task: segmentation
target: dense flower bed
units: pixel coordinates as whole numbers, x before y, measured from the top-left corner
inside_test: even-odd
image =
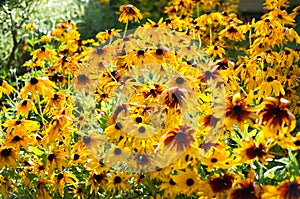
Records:
[[[82,40],[75,24],[71,21],[60,22],[50,34],[29,42],[26,50],[31,52],[32,58],[24,64],[28,71],[24,76],[18,78],[15,88],[4,79],[0,80],[1,129],[0,140],[0,196],[7,198],[195,198],[286,198],[293,199],[300,198],[300,171],[299,164],[300,134],[299,130],[300,100],[299,80],[300,70],[299,34],[293,29],[300,5],[288,13],[289,2],[284,0],[266,0],[263,7],[267,12],[259,20],[241,21],[236,14],[236,1],[208,1],[174,0],[165,8],[168,18],[155,22],[150,19],[135,30],[130,30],[131,23],[139,23],[143,17],[139,9],[132,5],[124,5],[120,7],[119,21],[124,23],[124,30],[112,29],[96,34],[96,39]],[[34,25],[28,24],[27,30],[34,29]],[[34,44],[43,45],[38,49],[34,49]]]

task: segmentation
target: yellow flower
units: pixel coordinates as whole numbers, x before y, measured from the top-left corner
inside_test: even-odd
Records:
[[[175,183],[179,186],[177,186],[178,191],[187,195],[187,196],[191,196],[194,192],[199,191],[202,184],[202,183],[197,173],[193,170],[188,170],[185,172],[179,172],[179,174],[172,177],[173,178]]]
[[[17,113],[23,116],[28,117],[29,111],[32,110],[37,114],[38,114],[38,112],[35,106],[34,102],[29,99],[24,99],[26,100],[21,101],[17,107]]]
[[[112,190],[112,195],[116,194],[116,193],[120,194],[120,191],[127,191],[129,188],[129,183],[128,181],[130,177],[127,173],[118,171],[116,174],[112,173],[112,175],[108,178],[108,182],[105,188],[107,190]]]
[[[14,148],[10,147],[3,146],[1,147],[0,148],[0,169],[3,169],[4,166],[8,167],[6,168],[11,168],[16,169],[17,165],[17,160],[21,159],[19,154]]]
[[[223,56],[225,53],[224,47],[223,49],[222,47],[215,45],[213,46],[212,44],[207,50],[207,51],[209,54],[214,56],[215,57],[223,58]]]
[[[59,195],[62,197],[64,197],[64,190],[66,185],[64,184],[68,184],[75,185],[75,182],[78,182],[78,180],[75,175],[69,172],[63,172],[61,173],[60,173],[55,177],[51,180],[54,182],[54,186],[52,190],[53,192],[57,190],[59,191]]]
[[[43,59],[49,60],[53,59],[55,57],[56,53],[54,50],[43,47],[41,47],[41,48],[34,51],[29,55],[31,55],[33,60],[37,60],[35,59],[41,60],[45,60]]]
[[[0,79],[0,98],[1,98],[3,93],[7,95],[8,95],[13,92],[16,91],[13,87],[9,85],[6,81],[1,78]]]
[[[287,180],[283,181],[278,185],[276,187],[271,185],[267,185],[263,187],[263,192],[262,199],[296,199],[300,198],[300,178],[299,176],[294,180],[293,181]]]
[[[242,163],[246,163],[248,164],[252,162],[256,159],[259,159],[263,164],[267,164],[269,163],[265,160],[269,158],[274,158],[274,156],[268,153],[268,149],[269,149],[274,145],[272,144],[266,144],[268,143],[264,140],[260,141],[261,142],[255,141],[254,141],[251,137],[249,141],[243,141],[239,144],[241,144],[241,147],[237,149],[236,150],[241,158]]]
[[[136,6],[130,5],[124,5],[120,6],[120,11],[122,12],[118,20],[119,21],[123,23],[128,23],[128,21],[130,21],[134,19],[135,22],[139,22],[139,20],[141,20],[143,18],[141,14],[140,15],[140,10],[135,7]]]
[[[40,40],[42,43],[47,43],[51,42],[51,37],[49,36],[43,35]]]
[[[38,27],[34,24],[27,24],[25,27],[26,30],[35,29]]]
[[[35,101],[37,101],[38,97],[38,92],[44,96],[53,97],[54,93],[54,88],[57,88],[55,84],[46,77],[31,77],[31,78],[27,84],[21,90],[20,94],[23,99],[26,99],[29,92],[31,92],[31,98]]]

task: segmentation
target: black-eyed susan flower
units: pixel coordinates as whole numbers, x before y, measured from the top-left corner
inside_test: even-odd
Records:
[[[162,182],[159,187],[160,190],[163,191],[164,191],[163,196],[166,198],[172,198],[176,197],[176,195],[180,193],[179,188],[178,190],[179,185],[174,181],[173,176],[163,176],[165,177],[160,177],[160,178]]]
[[[10,85],[4,80],[1,78],[0,79],[0,98],[1,98],[3,93],[7,95],[11,94],[12,92],[16,91],[15,88]]]
[[[128,181],[130,176],[125,172],[122,172],[118,171],[117,173],[113,173],[108,179],[108,183],[105,188],[107,190],[112,190],[112,195],[123,193],[120,191],[126,191],[129,187],[129,183]]]
[[[264,192],[262,196],[263,199],[271,198],[278,199],[295,199],[300,198],[300,178],[299,176],[292,180],[293,181],[289,180],[282,181],[279,185],[275,186],[267,185],[263,187],[263,190]]]
[[[34,51],[30,54],[32,56],[33,60],[50,60],[54,58],[56,54],[54,50],[43,47],[41,47],[41,48]]]
[[[67,165],[66,158],[68,157],[68,153],[61,147],[57,147],[51,152],[47,155],[47,160],[46,167],[49,175],[53,175],[52,174],[55,168],[62,172],[63,170],[63,166],[66,167]]]
[[[23,100],[18,104],[17,109],[17,113],[23,116],[28,117],[29,111],[31,110],[35,112],[37,115],[38,113],[38,112],[35,106],[34,102],[29,99],[25,99]]]
[[[120,7],[120,11],[122,12],[118,20],[119,21],[123,23],[128,23],[128,21],[130,21],[134,20],[135,22],[139,22],[143,17],[140,12],[141,11],[134,6],[132,5],[123,5],[121,6]]]
[[[77,177],[73,174],[69,172],[62,172],[58,174],[54,177],[53,175],[52,181],[54,182],[54,186],[52,190],[53,192],[57,190],[58,190],[60,196],[63,197],[64,197],[64,192],[65,184],[75,185],[75,182],[79,182],[78,181]]]
[[[287,100],[283,98],[274,98],[268,97],[270,98],[266,98],[262,104],[262,109],[259,113],[259,119],[258,124],[266,126],[270,133],[271,132],[281,132],[283,126],[286,125],[290,128],[290,130],[294,129],[296,124],[295,125],[296,120],[295,116],[291,113],[287,107],[288,106],[290,102]]]
[[[207,50],[208,53],[214,57],[224,58],[223,57],[223,56],[225,53],[225,51],[223,47],[216,45],[211,45],[213,46],[209,46]]]
[[[180,192],[185,194],[188,196],[192,195],[194,192],[199,191],[202,183],[197,173],[198,172],[196,172],[192,170],[188,170],[185,172],[179,172],[178,175],[175,175],[171,177],[174,178],[174,182],[178,185],[178,192],[180,189]]]
[[[241,161],[243,162],[250,163],[257,159],[264,164],[268,164],[267,159],[274,158],[274,156],[267,151],[274,145],[272,144],[268,143],[264,140],[260,141],[262,142],[257,142],[250,138],[250,140],[241,142],[241,147],[236,149],[236,150],[239,154],[239,157],[241,157]]]
[[[256,115],[254,114],[248,106],[248,105],[251,101],[248,99],[252,97],[250,97],[247,99],[243,99],[240,94],[241,93],[237,93],[231,98],[227,99],[226,116],[225,122],[226,128],[231,129],[232,129],[234,124],[237,124],[240,129],[243,130],[244,130],[244,122],[247,121],[249,125],[250,124],[254,124],[253,123],[251,119],[254,119]]]
[[[164,135],[162,137],[163,143],[163,147],[169,150],[170,153],[175,152],[173,153],[179,152],[183,152],[191,147],[191,143],[192,143],[194,139],[194,135],[195,131],[194,129],[187,125],[182,125],[184,126],[180,126],[169,131]]]
[[[248,178],[245,180],[241,180],[234,183],[233,188],[228,198],[231,199],[240,199],[244,198],[259,199],[261,198],[261,187],[252,180],[254,179],[250,179]]]
[[[233,173],[227,172],[223,175],[217,174],[215,174],[209,178],[208,183],[211,190],[210,197],[215,197],[220,199],[225,197],[229,195],[230,192],[235,179],[235,175]]]
[[[15,119],[9,119],[11,120],[7,120],[3,125],[5,127],[7,127],[7,133],[12,134],[10,133],[14,133],[16,135],[23,135],[28,133],[26,132],[33,132],[39,129],[40,125],[39,126],[39,122],[31,120],[27,120],[21,119],[23,120]]]
[[[8,198],[10,197],[12,192],[16,191],[16,189],[13,184],[12,179],[5,177],[1,175],[0,176],[0,193],[4,198]]]
[[[95,193],[96,193],[100,190],[99,189],[103,190],[105,184],[107,183],[108,177],[105,173],[95,173],[93,170],[90,174],[90,175],[86,183],[86,186],[91,186],[90,189],[90,194]]]
[[[85,193],[83,188],[81,187],[83,186],[76,185],[75,188],[72,189],[71,187],[71,191],[72,190],[71,194],[73,194],[73,198],[78,199],[84,199]]]
[[[0,166],[1,170],[5,165],[7,168],[11,168],[15,169],[16,168],[18,164],[17,165],[17,160],[21,159],[19,154],[14,148],[10,147],[3,146],[1,147],[0,148]]]
[[[38,97],[38,93],[42,94],[45,98],[45,96],[52,97],[54,94],[54,89],[57,88],[55,84],[46,77],[31,77],[30,79],[25,86],[21,89],[20,96],[24,99],[26,99],[28,93],[31,93],[31,98],[35,101],[37,101]]]

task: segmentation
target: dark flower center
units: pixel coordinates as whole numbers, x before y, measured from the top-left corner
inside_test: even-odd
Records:
[[[74,160],[78,160],[80,157],[80,155],[76,154],[74,154]]]
[[[91,140],[91,137],[87,136],[84,136],[83,139],[84,144],[88,144],[86,145],[90,144]]]
[[[122,182],[122,181],[121,177],[117,176],[114,178],[114,184],[118,184],[118,183]]]
[[[233,27],[231,26],[228,30],[229,33],[234,33],[238,31]]]
[[[186,185],[191,186],[194,184],[194,180],[192,178],[188,178],[186,181]]]
[[[49,154],[47,159],[51,162],[54,160],[55,156],[55,154]]]
[[[180,77],[177,77],[176,79],[176,83],[179,84],[185,83],[184,82],[184,78]]]
[[[234,113],[234,114],[239,115],[242,113],[242,107],[240,106],[241,105],[235,104],[232,109]]]
[[[27,100],[24,100],[21,105],[22,106],[27,106]]]
[[[3,149],[1,152],[1,156],[5,157],[9,157],[12,153],[12,149],[10,148],[5,148],[7,149]]]
[[[102,174],[94,174],[93,177],[99,184],[104,178],[104,175]]]
[[[20,125],[22,121],[21,120],[17,120],[15,124],[18,125]]]
[[[44,165],[41,165],[37,168],[41,171],[45,169]]]
[[[161,171],[163,169],[158,166],[156,166],[155,169],[155,171]]]
[[[297,146],[300,146],[300,140],[298,140],[293,143]]]
[[[214,50],[218,50],[218,46],[214,46]]]
[[[156,49],[156,54],[158,55],[162,55],[163,54],[163,50],[161,48],[157,48],[159,49]]]
[[[115,124],[115,129],[118,130],[120,130],[122,128],[122,124],[118,122]]]
[[[54,94],[54,97],[52,98],[54,101],[58,99],[59,97],[59,95],[58,94]]]
[[[58,174],[58,177],[57,177],[60,182],[61,178],[62,180],[63,178],[64,177],[62,173]]]
[[[280,115],[281,110],[278,106],[274,108],[273,111],[274,116],[276,117]]]
[[[176,185],[176,181],[175,183],[172,178],[169,180],[169,184],[172,185]]]
[[[22,140],[22,138],[18,136],[15,136],[12,141],[14,142],[18,142],[18,141]]]
[[[79,187],[77,189],[77,193],[80,194],[81,194],[83,190],[81,189],[83,188]]]
[[[37,79],[34,77],[33,76],[30,80],[30,84],[33,85],[37,84],[38,83],[38,79]]]
[[[120,148],[115,148],[114,151],[115,156],[116,155],[120,155],[122,152]]]
[[[137,123],[141,123],[142,122],[142,118],[141,117],[137,117],[136,120]]]
[[[104,53],[104,50],[101,48],[97,48],[96,52],[99,56],[100,55]]]
[[[267,79],[267,82],[272,82],[274,80],[273,77],[269,76]]]
[[[144,55],[145,51],[143,50],[138,50],[137,54],[141,56]]]
[[[218,161],[217,158],[212,158],[211,161],[212,163],[216,163]]]
[[[145,133],[146,131],[145,127],[141,126],[141,128],[140,126],[138,130],[139,132],[140,133]]]

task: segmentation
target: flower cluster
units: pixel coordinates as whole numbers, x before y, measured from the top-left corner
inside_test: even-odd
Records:
[[[300,199],[300,169],[299,165],[300,133],[298,125],[300,113],[300,68],[299,33],[293,28],[296,24],[295,20],[300,10],[300,5],[288,13],[289,4],[288,0],[265,0],[264,7],[266,13],[259,20],[243,21],[237,17],[237,0],[224,1],[212,0],[203,1],[181,0],[172,0],[165,9],[168,18],[155,22],[150,19],[133,31],[127,31],[131,21],[139,22],[143,16],[134,5],[121,5],[119,21],[126,24],[124,30],[112,29],[97,33],[96,39],[82,40],[75,24],[71,20],[60,22],[50,34],[42,37],[39,41],[42,46],[31,52],[31,59],[24,64],[28,72],[19,78],[16,86],[0,78],[0,196],[6,198],[139,198],[229,198],[233,199],[248,198]]]

